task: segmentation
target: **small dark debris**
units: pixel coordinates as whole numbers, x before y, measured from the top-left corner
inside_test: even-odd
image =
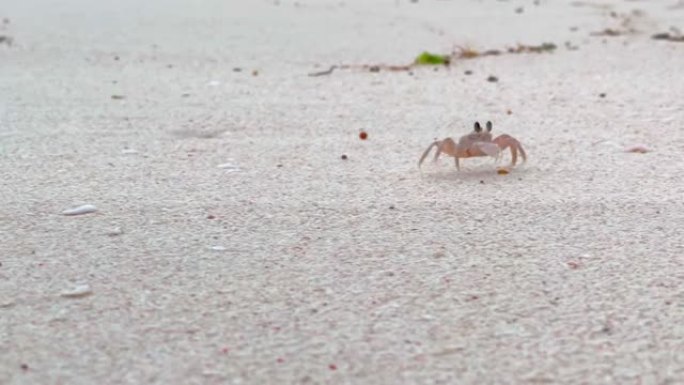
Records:
[[[380,72],[380,66],[374,65],[375,66],[370,66],[369,69],[370,72]]]
[[[4,43],[5,44],[9,46],[11,46],[13,42],[13,41],[12,37],[4,35],[0,35],[0,44]]]
[[[29,366],[25,363],[22,363],[20,366],[21,369],[25,371],[28,371],[29,370]]]
[[[121,95],[111,95],[111,99],[114,100],[121,100],[125,99],[125,96]]]
[[[329,367],[329,369],[333,371],[337,369],[337,366],[334,364],[330,364]],[[414,1],[412,2],[416,2],[418,1]]]
[[[395,206],[394,205],[390,205],[389,208],[390,210],[394,210],[395,208]]]
[[[118,56],[114,56],[114,60],[117,61],[121,60],[120,59],[120,57]]]
[[[605,98],[606,97],[606,93],[600,93],[599,96],[601,98]]]
[[[573,45],[570,41],[566,41],[564,44],[567,50],[571,51],[575,51],[579,49],[579,47],[575,45]]]
[[[3,24],[7,25],[10,24],[10,19],[8,18],[3,18]]]
[[[653,35],[651,38],[654,40],[663,40],[673,42],[684,42],[684,35],[673,35],[669,33],[660,33]]]
[[[252,76],[257,76],[259,75],[259,71],[257,70],[253,70],[252,72]]]
[[[474,73],[470,70],[467,70],[463,73],[466,75],[471,75]]]
[[[240,72],[243,70],[239,67],[235,67],[231,70],[233,70],[233,72]]]
[[[169,69],[172,69],[173,67],[173,65],[172,64],[168,64],[166,67]]]
[[[346,154],[342,154],[341,157],[342,160],[347,160],[348,158]]]
[[[498,78],[495,76],[492,75],[487,78],[488,83],[489,82],[498,82]]]
[[[499,50],[495,49],[490,49],[492,50],[487,50],[482,53],[482,56],[497,56],[502,54],[503,53]]]
[[[208,216],[207,214],[207,219],[208,219],[212,220],[216,218],[214,215],[210,214]]]
[[[520,44],[516,47],[512,48],[507,48],[509,53],[537,53],[552,52],[558,47],[553,43],[546,42],[539,45],[526,45]]]
[[[568,29],[572,32],[574,32],[578,31],[579,28],[577,26],[573,26]]]
[[[609,36],[613,37],[615,36],[619,36],[623,34],[621,31],[609,28],[607,28],[603,30],[598,32],[591,33],[592,36]]]
[[[518,7],[515,9],[515,13],[520,14],[524,12],[524,7]]]
[[[279,168],[282,168],[284,166],[281,164],[277,164],[278,169]]]
[[[480,180],[480,184],[485,184],[484,180]]]
[[[308,76],[313,77],[328,75],[330,75],[334,72],[333,71],[338,67],[334,65],[327,70],[313,73],[308,74]]]
[[[511,115],[512,113],[513,112],[509,109],[506,111],[507,115]]]
[[[185,98],[190,96],[192,94],[188,93],[187,93],[180,94],[182,95],[180,96]]]

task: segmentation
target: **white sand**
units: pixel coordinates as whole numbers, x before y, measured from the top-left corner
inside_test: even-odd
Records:
[[[530,1],[298,1],[180,1],[4,0],[0,16],[11,18],[0,34],[14,37],[14,45],[0,47],[0,384],[522,384],[527,383],[684,384],[684,181],[683,43],[653,41],[651,35],[682,24],[684,9],[667,9],[678,1],[605,1],[606,7],[542,0],[538,7]],[[507,176],[496,175],[492,160],[465,160],[460,174],[448,158],[417,171],[418,156],[435,137],[464,135],[475,121],[491,119],[495,130],[520,138],[531,158]],[[560,45],[555,53],[488,57],[456,63],[449,69],[373,73],[343,69],[319,78],[306,75],[334,64],[409,64],[422,50],[448,51],[458,44],[480,50],[547,41]],[[65,217],[61,211],[84,204],[96,205],[97,213]],[[636,33],[614,37],[590,36],[606,28],[634,28]],[[635,9],[644,11],[624,27],[609,12],[628,13]],[[644,145],[653,151],[642,155],[622,152],[632,145]],[[361,127],[370,133],[367,142],[357,139]],[[85,295],[61,296],[87,286]],[[580,49],[567,50],[566,40]]]

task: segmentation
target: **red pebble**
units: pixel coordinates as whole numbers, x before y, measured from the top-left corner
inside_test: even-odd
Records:
[[[335,364],[330,364],[329,367],[329,369],[335,371],[333,370],[337,370],[337,368]]]
[[[359,138],[362,140],[366,140],[368,136],[368,135],[365,131],[361,131],[359,134]]]
[[[282,358],[278,358],[277,361],[279,363],[283,363],[284,361],[284,359]]]

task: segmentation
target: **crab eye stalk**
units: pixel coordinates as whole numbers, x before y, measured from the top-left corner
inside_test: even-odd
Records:
[[[481,132],[482,130],[482,128],[479,122],[475,122],[474,127],[474,131],[477,132]]]
[[[486,126],[487,131],[490,132],[492,131],[493,126],[491,122],[492,121],[487,121]]]

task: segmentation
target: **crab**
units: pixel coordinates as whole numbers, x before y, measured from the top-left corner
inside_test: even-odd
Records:
[[[493,139],[491,133],[493,126],[491,121],[486,121],[486,131],[483,130],[479,122],[475,122],[473,131],[459,138],[458,144],[451,138],[447,138],[433,142],[425,151],[421,157],[418,164],[419,168],[434,146],[437,148],[434,158],[435,163],[442,153],[455,158],[456,169],[460,170],[459,159],[464,158],[488,156],[494,157],[496,162],[500,159],[502,152],[510,147],[511,155],[511,167],[515,166],[518,158],[519,152],[524,162],[528,159],[526,153],[518,140],[506,134],[502,134]]]

